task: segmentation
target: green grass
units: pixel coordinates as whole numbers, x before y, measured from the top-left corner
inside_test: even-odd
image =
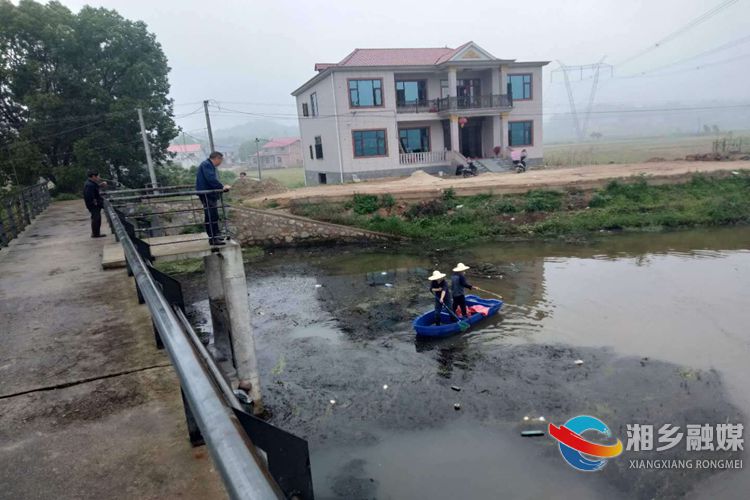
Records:
[[[656,230],[672,228],[750,223],[750,172],[744,171],[730,177],[716,178],[695,175],[688,183],[667,185],[652,185],[644,178],[634,178],[627,181],[613,181],[604,188],[593,192],[534,190],[524,194],[497,196],[488,194],[459,198],[453,196],[412,204],[400,212],[392,211],[386,216],[381,212],[356,212],[354,201],[344,204],[304,205],[294,209],[295,213],[309,217],[422,240],[466,242],[511,237],[584,235],[599,230]]]
[[[583,143],[569,144],[545,145],[544,152],[545,165],[560,166],[598,164],[623,164],[644,162],[651,159],[658,158],[670,161],[677,159],[684,159],[686,155],[711,153],[714,140],[723,139],[724,133],[717,136],[711,135],[672,137],[663,137],[628,139],[594,141]],[[750,139],[745,132],[734,134],[735,137],[743,137],[743,145],[746,141],[750,147]]]
[[[263,178],[272,178],[276,179],[289,189],[294,189],[304,187],[305,181],[304,170],[300,167],[295,168],[291,168],[267,170],[263,170],[262,173]],[[257,169],[254,173],[251,169],[248,175],[257,176]]]

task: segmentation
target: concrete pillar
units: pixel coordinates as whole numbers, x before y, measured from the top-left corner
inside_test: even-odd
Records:
[[[263,411],[260,383],[255,350],[254,339],[250,322],[250,311],[246,279],[242,257],[241,246],[234,241],[229,241],[220,251],[222,259],[221,271],[231,334],[231,341],[234,357],[234,364],[239,382],[239,388],[248,391],[254,403],[253,410],[257,415]]]
[[[490,146],[494,149],[495,146],[500,146],[502,149],[503,143],[501,116],[498,114],[492,116],[492,140],[493,144]]]
[[[500,67],[500,93],[502,94],[506,94],[507,92],[507,67],[503,65],[503,66]]]
[[[501,86],[501,74],[499,68],[493,68],[491,71],[491,95],[499,95],[504,93]]]
[[[457,71],[455,67],[450,67],[448,70],[448,93],[449,97],[457,97]]]
[[[217,360],[222,361],[233,358],[232,351],[230,326],[223,283],[221,267],[222,263],[222,257],[217,253],[204,257],[204,267],[207,280],[209,301],[209,307],[213,330],[215,356]]]
[[[450,115],[450,126],[451,148],[452,151],[460,152],[459,136],[459,132],[458,115]]]

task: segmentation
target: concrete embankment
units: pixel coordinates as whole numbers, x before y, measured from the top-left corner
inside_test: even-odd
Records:
[[[0,485],[0,498],[222,498],[226,495],[205,447],[190,448],[177,378],[165,353],[156,349],[148,310],[137,302],[133,282],[123,270],[101,271],[101,248],[114,238],[89,239],[88,216],[82,201],[54,203],[8,248],[0,251],[0,324],[2,347],[0,354]]]

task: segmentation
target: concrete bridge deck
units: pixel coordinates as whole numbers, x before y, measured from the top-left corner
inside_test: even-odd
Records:
[[[188,440],[178,383],[165,352],[156,350],[148,310],[137,303],[133,281],[123,270],[101,271],[102,248],[115,238],[89,239],[89,219],[81,201],[53,203],[9,248],[0,251],[0,485],[0,499],[39,498],[226,498],[226,494],[205,447],[192,448]]]

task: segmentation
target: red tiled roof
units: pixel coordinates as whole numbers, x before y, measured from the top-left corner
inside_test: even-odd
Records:
[[[406,48],[384,49],[356,49],[335,66],[342,67],[381,66],[408,66],[431,65],[437,64],[439,60],[448,59],[455,53],[454,49],[446,47],[442,48]]]
[[[169,152],[174,153],[201,153],[202,149],[200,144],[174,144],[176,145],[171,145],[167,148]]]
[[[274,138],[269,141],[262,146],[262,149],[269,148],[281,147],[285,147],[295,143],[301,140],[297,137],[283,137],[281,138]]]

